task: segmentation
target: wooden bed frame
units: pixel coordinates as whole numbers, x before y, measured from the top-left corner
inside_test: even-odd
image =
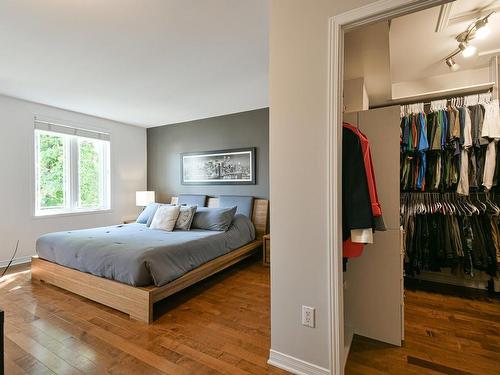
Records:
[[[123,283],[96,276],[41,259],[36,256],[32,257],[31,270],[31,281],[44,282],[56,286],[128,314],[130,318],[149,323],[153,321],[153,304],[212,275],[252,255],[262,244],[262,237],[267,231],[269,206],[269,200],[255,199],[252,220],[256,230],[256,240],[204,264],[173,281],[163,286],[134,287]],[[209,198],[208,207],[218,207],[218,198]],[[172,203],[177,203],[177,197],[172,197]]]

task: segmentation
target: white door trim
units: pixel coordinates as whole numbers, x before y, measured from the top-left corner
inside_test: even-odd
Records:
[[[331,374],[340,375],[344,373],[345,356],[349,353],[344,353],[344,327],[342,249],[342,178],[342,132],[342,115],[343,103],[342,99],[343,85],[343,53],[344,31],[372,23],[400,16],[447,3],[452,0],[381,0],[362,7],[329,18],[328,75],[328,116],[327,131],[328,143],[327,180],[328,184],[327,191],[327,208],[328,264],[330,304],[329,308],[330,334],[330,346],[332,350],[330,356]]]

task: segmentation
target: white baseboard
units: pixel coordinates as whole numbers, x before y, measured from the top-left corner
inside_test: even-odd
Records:
[[[14,258],[12,262],[11,266],[21,264],[27,263],[31,262],[31,256],[24,256],[26,257],[22,257]],[[10,260],[6,260],[4,261],[0,261],[0,268],[4,268],[5,267],[9,264]]]
[[[330,375],[330,371],[327,369],[310,363],[288,355],[278,352],[274,350],[270,350],[270,354],[268,364],[282,369],[290,372],[297,375]]]

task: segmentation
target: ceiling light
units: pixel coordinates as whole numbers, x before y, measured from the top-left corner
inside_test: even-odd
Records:
[[[486,16],[480,19],[469,25],[469,26],[466,30],[459,34],[455,38],[458,43],[458,49],[454,50],[445,60],[445,62],[449,68],[453,71],[458,70],[458,66],[453,59],[456,56],[461,53],[466,58],[470,57],[476,54],[477,50],[475,46],[469,45],[470,41],[476,38],[481,39],[487,36],[490,32],[488,25],[489,18],[496,12],[492,11]]]
[[[462,53],[463,57],[467,58],[472,56],[475,55],[477,50],[476,47],[472,46],[473,45],[469,45],[462,49]]]
[[[491,32],[491,30],[489,26],[486,25],[482,27],[477,29],[474,35],[475,35],[475,37],[479,39],[483,39],[488,36]]]
[[[459,65],[456,63],[452,57],[450,57],[445,60],[445,61],[447,65],[450,69],[452,71],[457,71],[459,69]]]

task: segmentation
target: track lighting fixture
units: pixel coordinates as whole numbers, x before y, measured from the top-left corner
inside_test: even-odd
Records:
[[[465,44],[465,46],[461,46],[465,43],[461,43],[459,47],[462,53],[463,57],[467,58],[472,56],[476,53],[477,49],[477,48],[471,45],[469,45]],[[461,48],[464,47],[463,49]]]
[[[481,39],[485,37],[490,33],[490,29],[488,27],[488,23],[489,17],[496,12],[491,12],[486,16],[478,20],[473,23],[463,32],[459,34],[456,38],[458,45],[458,49],[451,53],[445,60],[445,62],[449,68],[453,71],[458,70],[458,66],[455,62],[453,58],[460,53],[462,53],[462,56],[466,58],[470,57],[476,54],[477,48],[469,43],[475,38]]]
[[[480,28],[479,27],[475,33],[475,37],[479,39],[483,39],[487,37],[491,32],[491,30],[489,26],[487,25],[485,25]]]
[[[452,71],[457,71],[459,69],[459,65],[454,61],[453,57],[450,57],[445,60],[445,61],[447,65],[450,69]]]

